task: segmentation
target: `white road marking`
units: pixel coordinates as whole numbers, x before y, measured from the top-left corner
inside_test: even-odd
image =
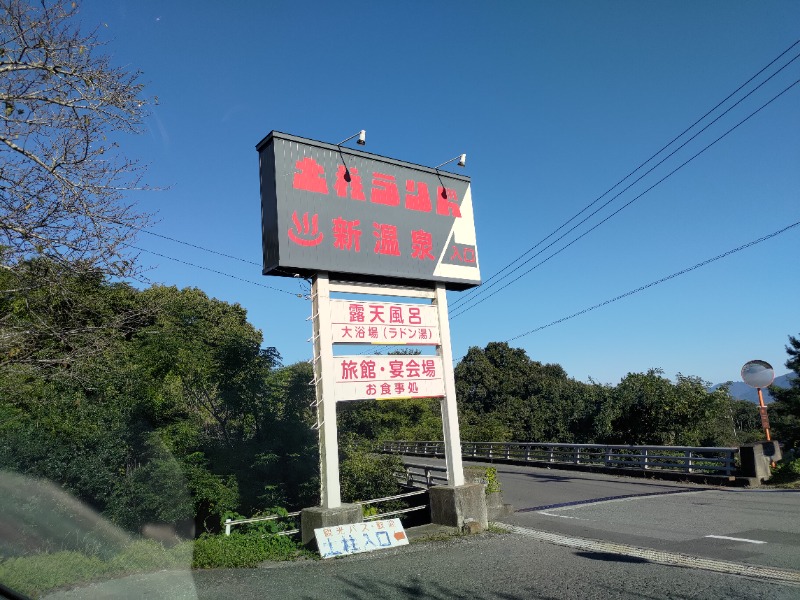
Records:
[[[540,514],[548,516],[568,519],[581,520],[590,520],[577,517],[569,516],[565,515],[553,514],[549,512],[545,511],[539,511],[539,515]]]
[[[726,536],[712,535],[707,535],[706,538],[711,538],[725,540],[758,544],[766,544],[766,541],[755,540],[743,538],[739,538]]]

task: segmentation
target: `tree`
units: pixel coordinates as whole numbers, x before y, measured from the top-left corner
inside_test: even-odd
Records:
[[[139,132],[147,100],[142,96],[143,86],[139,81],[140,73],[112,67],[96,32],[84,35],[75,21],[77,6],[60,0],[30,4],[22,0],[0,0],[0,227],[0,264],[13,267],[32,257],[44,256],[75,267],[120,276],[132,275],[136,267],[125,244],[148,222],[148,216],[137,212],[125,200],[125,191],[140,188],[141,165],[120,155],[118,134]]]
[[[800,446],[800,336],[796,337],[790,335],[786,351],[789,357],[784,365],[793,371],[796,376],[791,382],[791,386],[785,389],[774,386],[770,387],[770,392],[775,399],[770,408],[771,422],[775,438],[784,443],[787,449]]]

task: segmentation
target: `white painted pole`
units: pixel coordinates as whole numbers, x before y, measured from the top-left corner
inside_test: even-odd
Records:
[[[320,272],[315,275],[312,285],[312,301],[314,340],[314,366],[319,438],[321,494],[321,504],[323,508],[337,508],[341,506],[339,474],[338,436],[336,416],[336,403],[333,397],[334,367],[333,354],[332,329],[330,315],[330,284],[327,272]]]
[[[451,345],[448,310],[445,287],[441,282],[436,284],[434,303],[437,307],[440,333],[440,345],[436,351],[442,359],[445,392],[445,396],[442,400],[442,414],[445,454],[448,476],[448,486],[460,486],[465,484],[463,469],[454,377],[453,360]]]

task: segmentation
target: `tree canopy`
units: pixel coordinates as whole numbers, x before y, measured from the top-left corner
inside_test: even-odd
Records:
[[[785,364],[796,376],[792,379],[790,387],[785,389],[774,386],[770,387],[770,393],[774,396],[774,401],[770,407],[770,418],[774,437],[784,443],[787,448],[800,448],[800,336],[796,337],[790,335],[786,351],[789,357]]]

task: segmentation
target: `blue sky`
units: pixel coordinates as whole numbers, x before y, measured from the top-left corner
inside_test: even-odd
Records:
[[[481,270],[487,279],[600,196],[800,38],[799,2],[347,2],[181,2],[88,0],[80,8],[83,27],[99,25],[116,64],[142,70],[148,94],[159,96],[141,136],[125,139],[125,152],[150,164],[147,180],[168,190],[132,195],[142,209],[158,213],[154,232],[258,263],[261,255],[257,144],[271,129],[333,143],[366,128],[369,152],[432,167],[464,151],[469,157],[462,173],[471,177]],[[470,346],[505,340],[637,288],[800,221],[800,88],[799,84],[608,221],[519,280],[452,321],[454,356],[461,357]],[[627,298],[512,342],[538,361],[559,363],[575,379],[615,383],[627,374],[658,366],[671,378],[680,372],[715,382],[738,380],[740,367],[751,358],[769,361],[783,374],[788,334],[798,335],[800,225],[772,239]],[[140,257],[152,282],[200,288],[211,296],[246,307],[251,321],[289,363],[310,358],[310,302],[295,296],[306,291],[302,282],[261,276],[259,266],[218,256],[142,233],[139,247],[254,282],[246,283],[143,252]],[[533,266],[661,179],[800,78],[799,58],[578,229],[527,265]],[[689,134],[693,134],[799,53],[800,44]],[[593,206],[593,210],[618,193],[630,180]]]

